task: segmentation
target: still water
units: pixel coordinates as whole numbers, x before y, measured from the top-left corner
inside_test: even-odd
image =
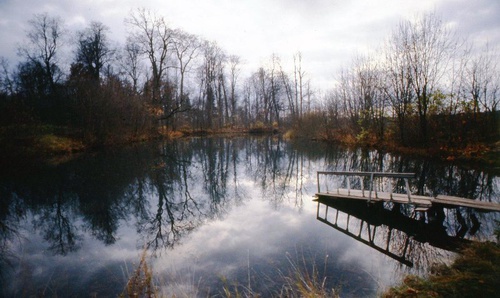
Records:
[[[457,243],[491,240],[498,214],[479,212],[464,208],[443,210],[438,225],[431,225],[431,215],[423,215],[398,205],[398,212],[374,211],[363,205],[338,205],[313,201],[316,190],[316,170],[415,172],[417,177],[410,181],[413,194],[445,194],[498,202],[500,178],[485,171],[369,151],[335,148],[312,142],[289,142],[269,137],[249,138],[197,138],[168,142],[144,144],[80,156],[68,162],[4,169],[0,175],[0,294],[6,297],[23,297],[37,295],[68,297],[115,297],[121,293],[145,251],[153,270],[158,291],[166,296],[206,297],[222,295],[224,287],[233,291],[259,293],[265,296],[278,294],[296,272],[311,275],[339,290],[343,297],[375,296],[408,273],[423,274],[433,263],[446,262],[454,255]],[[337,216],[324,219],[325,209]]]

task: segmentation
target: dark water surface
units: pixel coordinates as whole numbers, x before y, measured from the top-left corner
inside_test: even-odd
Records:
[[[287,142],[277,138],[199,138],[163,143],[151,143],[86,155],[66,163],[2,169],[0,175],[0,294],[6,297],[24,297],[38,295],[65,297],[115,297],[122,292],[145,250],[155,273],[155,283],[164,296],[207,297],[221,295],[224,287],[241,292],[250,291],[267,296],[279,293],[288,278],[299,272],[317,273],[319,280],[325,279],[328,286],[340,289],[343,297],[375,296],[389,285],[399,282],[405,273],[423,274],[431,264],[448,261],[460,243],[492,239],[498,213],[486,213],[464,208],[439,210],[425,215],[405,206],[380,206],[376,209],[357,204],[336,204],[312,201],[316,190],[316,170],[415,172],[417,177],[410,181],[413,194],[445,194],[498,202],[500,179],[488,172],[362,150],[350,151],[311,142]],[[328,211],[328,220],[317,219],[318,203],[321,217]]]

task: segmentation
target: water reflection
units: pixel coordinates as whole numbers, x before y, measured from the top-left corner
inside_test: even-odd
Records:
[[[307,215],[317,212],[309,203],[315,191],[316,170],[329,170],[416,172],[418,177],[412,183],[414,192],[420,194],[447,194],[489,201],[498,199],[499,179],[487,172],[391,155],[373,151],[348,150],[307,142],[288,142],[276,137],[258,138],[202,138],[140,145],[82,156],[72,161],[58,165],[33,165],[0,170],[0,259],[1,287],[5,296],[18,295],[20,290],[12,286],[12,281],[24,278],[20,268],[30,262],[30,266],[44,268],[52,273],[50,264],[43,263],[26,253],[40,254],[48,260],[62,260],[71,264],[75,283],[81,273],[75,268],[90,260],[120,271],[119,263],[133,262],[138,252],[144,247],[157,256],[183,254],[176,247],[201,236],[189,236],[202,228],[209,229],[212,223],[227,223],[242,206],[253,211],[258,201],[268,204],[251,215],[254,221],[262,222],[251,235],[259,239],[267,239],[263,246],[269,246],[280,237],[264,237],[273,221],[267,214],[272,211],[291,212],[285,220],[289,223],[295,221],[294,230],[278,232],[290,234],[291,241],[298,238],[299,231],[306,233],[310,243],[324,236],[305,230]],[[442,223],[448,233],[455,231],[448,237],[487,239],[493,234],[493,216],[464,209],[447,215]],[[45,274],[31,276],[34,289],[48,287]],[[71,287],[86,290],[81,296],[88,296],[89,281],[81,281],[81,288],[71,285],[52,287],[60,289]],[[394,206],[393,211],[407,217],[413,212],[403,206]],[[113,290],[123,288],[124,278],[118,278],[111,283]],[[410,254],[419,255],[416,243],[407,247],[406,258]],[[402,221],[408,226],[421,224],[417,219],[408,221],[398,218],[393,221]],[[127,250],[127,256],[117,260],[110,255]],[[234,229],[243,228],[250,223],[232,221]],[[347,276],[347,265],[331,273]],[[265,263],[254,264],[262,272],[268,270]],[[227,251],[219,262],[231,262]],[[414,230],[402,230],[416,239]],[[226,244],[217,242],[214,251]],[[282,248],[281,256],[291,247]],[[309,230],[319,230],[310,223]],[[256,260],[267,257],[255,255]],[[108,295],[117,295],[111,289]],[[404,236],[400,236],[400,242],[404,243]],[[349,291],[349,286],[344,286],[345,291]],[[106,293],[100,288],[99,293]]]
[[[475,215],[471,214],[474,226],[468,227],[464,220],[460,209],[443,210],[443,208],[432,208],[424,214],[420,212],[414,212],[411,217],[401,213],[397,205],[390,203],[367,204],[367,202],[354,200],[318,198],[317,219],[339,231],[361,242],[409,267],[428,268],[431,264],[426,262],[435,260],[424,257],[429,254],[436,254],[436,248],[454,252],[458,252],[465,245],[472,241],[463,237],[468,232],[471,237],[479,230],[480,224]],[[449,223],[453,223],[451,229]],[[457,230],[453,231],[453,225]]]

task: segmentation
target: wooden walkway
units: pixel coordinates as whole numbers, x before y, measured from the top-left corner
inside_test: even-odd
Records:
[[[326,172],[322,171],[317,173],[318,192],[314,195],[318,198],[337,198],[359,200],[364,200],[370,202],[390,202],[415,205],[415,211],[426,211],[433,206],[438,206],[450,208],[459,207],[466,207],[478,209],[485,211],[500,211],[500,204],[491,202],[480,201],[464,198],[451,196],[439,195],[435,197],[415,195],[411,194],[409,186],[408,179],[414,177],[414,173],[390,173],[368,172]],[[329,175],[340,176],[345,176],[346,180],[347,188],[338,188],[321,190],[320,177]],[[392,188],[391,181],[395,179],[404,179],[406,192],[405,194],[392,192]],[[388,180],[388,191],[377,191],[374,180],[378,178],[383,178]],[[350,185],[353,176],[358,178],[361,185],[361,189],[351,189]],[[364,188],[363,177],[370,177],[368,188]]]

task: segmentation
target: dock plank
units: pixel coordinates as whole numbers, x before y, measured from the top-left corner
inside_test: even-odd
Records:
[[[458,197],[442,195],[438,195],[434,200],[435,203],[444,204],[455,205],[474,208],[493,211],[500,211],[500,204],[492,202],[489,202],[474,200]]]
[[[435,198],[429,196],[411,195],[411,201],[408,200],[408,194],[392,193],[392,199],[390,193],[386,192],[372,192],[370,198],[370,192],[366,190],[364,192],[361,190],[335,189],[335,190],[327,192],[316,193],[316,197],[326,197],[350,199],[361,200],[376,202],[391,202],[405,204],[411,204],[423,210],[429,208],[433,205],[460,207],[460,206],[474,208],[489,211],[500,211],[500,204],[492,202],[487,202],[451,196],[439,195]]]

